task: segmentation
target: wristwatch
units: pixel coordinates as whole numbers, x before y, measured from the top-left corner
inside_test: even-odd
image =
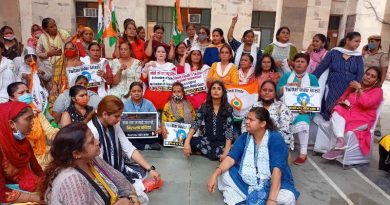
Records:
[[[155,166],[153,164],[148,170],[147,168],[147,172],[149,172],[153,170],[156,170]]]

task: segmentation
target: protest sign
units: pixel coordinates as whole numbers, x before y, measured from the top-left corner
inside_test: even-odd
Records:
[[[88,80],[88,87],[96,87],[100,86],[102,82],[102,78],[101,77],[97,75],[97,71],[102,70],[102,64],[91,64],[89,65],[84,65],[76,67],[70,67],[66,68],[66,72],[69,84],[69,87],[72,87],[71,83],[74,82],[77,77],[81,75],[85,76]]]
[[[292,111],[299,111],[316,112],[320,112],[321,104],[321,91],[320,87],[307,87],[303,88],[292,86],[285,86],[284,88],[284,92],[283,96],[285,105]]]
[[[176,71],[174,70],[159,70],[153,69],[155,70],[150,70],[149,73],[148,78],[149,76],[149,88],[152,90],[171,91],[172,84],[174,83],[174,78],[176,74]]]
[[[234,118],[239,119],[244,119],[246,114],[252,106],[252,105],[258,101],[258,86],[257,81],[256,81],[251,82],[251,83],[243,85],[226,85],[228,101],[233,108],[233,114]]]
[[[182,74],[176,75],[174,79],[175,82],[180,82],[183,84],[186,95],[193,94],[206,91],[206,82],[204,76],[204,72],[202,71],[195,71],[191,72]]]
[[[164,139],[164,146],[171,146],[176,147],[183,148],[185,140],[187,137],[189,130],[191,126],[190,124],[179,123],[175,122],[165,122],[165,128],[167,129],[168,133],[168,135],[166,139]]]
[[[158,128],[158,116],[157,112],[123,112],[121,119],[120,125],[126,136],[131,139],[157,138],[159,134],[155,133]]]

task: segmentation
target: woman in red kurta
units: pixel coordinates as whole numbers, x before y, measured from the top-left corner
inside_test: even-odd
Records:
[[[28,192],[33,192],[37,190],[40,179],[43,175],[43,172],[34,155],[34,153],[29,141],[25,137],[31,132],[32,128],[33,111],[26,103],[20,102],[9,102],[0,104],[0,131],[0,184],[0,203],[31,202],[40,202],[39,196]],[[16,184],[20,190],[23,190],[24,192],[13,190],[6,187],[6,184]]]
[[[323,158],[331,160],[336,159],[343,156],[346,145],[344,138],[344,134],[349,131],[353,131],[358,139],[360,149],[363,155],[368,155],[370,151],[371,134],[370,130],[376,120],[377,114],[377,110],[383,99],[383,89],[380,87],[381,71],[378,67],[371,67],[366,70],[361,83],[354,81],[351,82],[349,88],[344,93],[338,101],[337,105],[334,107],[331,119],[332,126],[332,130],[337,139],[335,148],[323,155]],[[364,130],[359,128],[364,127]]]

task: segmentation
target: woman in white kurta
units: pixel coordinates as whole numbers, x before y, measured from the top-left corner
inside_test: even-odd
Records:
[[[9,98],[8,95],[7,90],[7,86],[12,83],[16,81],[15,68],[14,62],[10,60],[5,57],[1,56],[5,48],[4,44],[0,41],[0,103],[7,102]]]

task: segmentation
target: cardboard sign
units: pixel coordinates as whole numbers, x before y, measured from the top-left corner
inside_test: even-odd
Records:
[[[176,76],[174,80],[176,83],[177,81],[182,83],[183,84],[186,95],[195,93],[202,92],[206,91],[207,88],[206,83],[204,76],[204,72],[202,71],[194,71],[188,73],[176,75]]]
[[[149,76],[149,88],[152,90],[171,91],[172,85],[174,82],[174,78],[176,74],[176,71],[174,70],[150,70],[149,73],[148,78]]]
[[[81,75],[85,76],[88,80],[88,87],[96,87],[100,86],[102,82],[102,78],[96,74],[100,70],[102,70],[102,64],[91,64],[89,65],[84,65],[76,67],[70,67],[66,68],[66,73],[68,78],[69,86],[70,87],[72,86],[71,83],[74,82],[74,79]]]
[[[321,91],[320,87],[307,87],[303,88],[292,86],[285,86],[284,88],[284,92],[283,97],[285,105],[292,111],[299,111],[316,112],[320,112],[321,106]]]
[[[158,116],[157,112],[124,112],[122,115],[120,125],[126,136],[131,139],[157,138],[159,134],[155,133],[158,128]]]
[[[169,146],[183,148],[185,140],[187,137],[189,130],[191,126],[190,124],[181,123],[173,122],[165,122],[165,126],[168,132],[168,135],[166,139],[164,139],[164,146]]]

